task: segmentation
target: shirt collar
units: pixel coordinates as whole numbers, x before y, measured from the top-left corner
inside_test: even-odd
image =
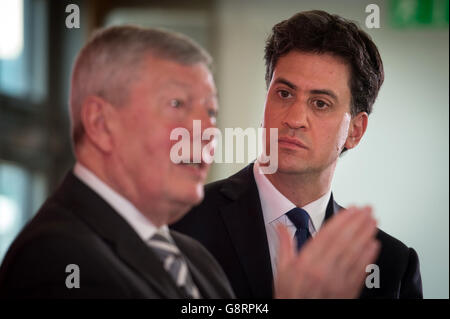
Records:
[[[169,231],[167,225],[164,225],[158,229],[155,225],[146,218],[132,203],[101,180],[91,171],[80,163],[78,162],[74,165],[73,174],[89,187],[108,203],[116,212],[122,216],[135,231],[143,241],[147,241],[149,239],[158,231],[170,239]]]
[[[259,165],[258,161],[255,161],[253,171],[259,194],[264,217],[265,224],[269,224],[283,216],[292,209],[297,206],[279,192],[275,187],[259,169]],[[327,206],[331,196],[331,187],[326,193],[316,200],[308,204],[301,208],[307,211],[311,219],[313,225],[316,231],[319,230],[324,220]]]

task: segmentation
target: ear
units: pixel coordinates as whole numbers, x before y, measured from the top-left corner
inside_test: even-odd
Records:
[[[348,135],[346,142],[344,146],[348,149],[351,149],[357,146],[362,138],[367,128],[368,122],[368,114],[365,112],[361,112],[354,116],[351,120]]]
[[[112,110],[113,106],[103,99],[96,96],[88,96],[85,100],[82,106],[81,115],[81,119],[85,132],[86,138],[101,151],[107,153],[111,151],[113,146],[113,139],[110,128],[110,124],[113,114]]]

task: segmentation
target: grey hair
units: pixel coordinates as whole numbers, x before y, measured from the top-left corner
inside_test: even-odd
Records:
[[[202,63],[209,67],[212,62],[212,58],[207,52],[191,39],[183,35],[169,31],[158,29],[144,28],[133,26],[115,26],[99,30],[95,33],[81,50],[74,64],[72,74],[70,98],[71,130],[72,142],[75,147],[84,135],[84,129],[81,119],[81,110],[83,102],[88,96],[93,95],[101,97],[114,105],[119,106],[124,104],[128,97],[130,83],[139,77],[140,66],[148,55],[177,62],[184,65],[191,65]]]

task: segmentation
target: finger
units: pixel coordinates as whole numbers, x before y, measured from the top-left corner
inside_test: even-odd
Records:
[[[342,254],[339,261],[341,268],[348,269],[354,265],[357,261],[359,257],[367,248],[369,244],[374,238],[378,230],[377,227],[377,222],[373,219],[368,219],[355,233],[349,247]]]
[[[297,298],[297,287],[298,285],[297,278],[293,277],[295,273],[290,265],[294,259],[293,245],[291,237],[285,225],[279,223],[276,228],[277,231],[278,241],[277,269],[274,280],[274,288],[275,298],[280,298],[284,299],[289,298]]]
[[[358,225],[370,220],[370,209],[363,210],[355,207],[339,213],[336,217],[326,225],[322,229],[312,240],[308,241],[302,249],[295,263],[299,274],[302,269],[307,271],[307,278],[303,279],[303,286],[309,287],[307,295],[309,297],[317,296],[323,298],[327,296],[335,296],[336,292],[342,293],[341,287],[347,288],[347,284],[343,277],[348,274],[347,269],[337,269],[336,264],[339,261],[340,253],[346,249],[346,245],[336,244],[336,238],[343,237],[340,241],[347,242],[346,236],[351,237],[350,235],[343,236],[342,232],[346,227],[350,227],[350,234],[359,229]],[[324,252],[328,253],[328,257],[324,258]],[[329,285],[335,285],[330,289]],[[330,247],[333,247],[329,254]]]
[[[366,241],[366,237],[367,238],[373,237],[375,232],[377,223],[376,222],[372,215],[372,210],[369,206],[361,209],[357,209],[352,220],[345,225],[339,234],[332,243],[341,248],[343,253],[346,254],[356,245],[362,246],[362,242]]]
[[[341,210],[327,221],[325,221],[323,225],[316,235],[308,240],[304,245],[301,250],[300,255],[307,255],[309,258],[309,260],[314,260],[320,257],[327,248],[327,247],[333,239],[333,237],[337,235],[337,233],[345,224],[351,217],[351,214],[349,210]]]
[[[347,254],[351,253],[352,245],[354,245],[353,238],[354,233],[366,223],[371,219],[370,215],[371,213],[370,209],[366,208],[365,209],[353,208],[353,212],[350,212],[351,218],[347,218],[347,223],[341,227],[338,232],[334,232],[334,236],[327,246],[322,249],[322,256],[317,256],[313,263],[318,265],[321,264],[321,272],[323,276],[332,280],[336,281],[336,287],[340,286],[339,282],[345,285],[347,284],[341,280],[348,276],[349,268],[348,264],[342,264],[342,258]]]
[[[347,248],[348,245],[350,244],[355,232],[364,224],[364,222],[371,218],[371,211],[367,209],[361,209],[354,207],[352,207],[347,210],[340,213],[336,216],[334,221],[330,221],[327,225],[324,225],[323,229],[319,232],[315,239],[316,243],[315,252],[315,259],[319,259],[324,260],[328,263],[335,263],[342,254]],[[340,217],[339,214],[343,214]]]
[[[337,231],[333,233],[333,237],[326,249],[323,253],[323,255],[327,255],[327,253],[338,256],[347,250],[348,246],[353,244],[356,235],[369,229],[370,221],[374,219],[371,216],[371,210],[367,208],[360,209],[356,207],[354,211],[351,215],[352,218],[348,219],[346,223]]]
[[[282,267],[290,262],[294,260],[294,247],[293,240],[290,235],[288,231],[286,226],[282,224],[277,224],[277,233],[279,241],[278,250],[278,269],[280,266]]]
[[[315,237],[319,238],[323,237],[325,241],[333,240],[334,237],[341,232],[342,228],[352,222],[354,219],[355,213],[360,210],[355,207],[350,207],[347,209],[343,209],[341,210],[327,221],[323,225],[320,230]]]

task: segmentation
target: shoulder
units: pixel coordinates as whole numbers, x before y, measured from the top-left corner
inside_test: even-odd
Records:
[[[204,200],[197,206],[193,208],[191,212],[195,212],[217,208],[227,204],[249,194],[252,194],[255,190],[257,191],[256,183],[253,174],[253,164],[250,164],[231,176],[205,185],[205,193]]]
[[[111,261],[115,259],[107,244],[86,225],[71,214],[70,209],[53,199],[49,199],[36,215],[26,226],[14,241],[7,253],[0,269],[0,296],[5,293],[11,297],[59,297],[69,296],[72,291],[68,290],[65,283],[69,271],[73,271],[74,267],[82,274],[84,283],[96,282],[99,287],[104,287],[117,281],[111,267]],[[106,292],[101,290],[100,295]]]
[[[253,186],[256,187],[256,185],[253,173],[253,164],[250,164],[242,169],[236,173],[232,175],[227,178],[223,179],[210,183],[205,186],[205,198],[204,202],[210,201],[218,198],[225,198],[229,200],[234,200],[244,193],[248,188]]]
[[[97,238],[91,229],[73,213],[70,207],[59,201],[54,197],[50,197],[36,214],[18,235],[11,248],[17,248],[55,246],[62,246],[77,243],[83,244]]]
[[[402,274],[404,274],[409,271],[409,268],[419,268],[419,261],[418,256],[414,248],[408,246],[398,239],[379,229],[376,238],[381,243],[381,247],[380,254],[378,259],[384,266],[389,265],[390,269],[395,269]]]
[[[398,239],[379,229],[376,237],[381,245],[380,253],[375,263],[379,268],[380,278],[380,285],[381,289],[371,290],[367,289],[364,291],[365,297],[378,297],[382,296],[386,298],[422,298],[422,286],[419,261],[418,255],[414,249],[406,245]]]
[[[379,253],[378,261],[382,261],[385,263],[400,266],[406,262],[407,262],[411,254],[412,247],[411,249],[400,240],[391,235],[384,231],[378,228],[376,238],[379,242],[381,246],[380,255]],[[334,203],[334,211],[336,212],[340,210],[345,208],[336,203],[332,197],[330,201]]]
[[[206,185],[204,199],[200,204],[194,207],[184,216],[178,221],[170,226],[173,229],[195,238],[206,245],[208,249],[212,249],[209,245],[213,241],[221,247],[224,240],[228,236],[225,224],[226,217],[230,212],[234,212],[246,209],[244,203],[257,203],[259,206],[259,194],[253,174],[253,164],[250,164],[235,174],[227,178]]]
[[[6,256],[3,264],[7,264],[10,262],[14,264],[27,263],[25,264],[33,263],[38,266],[47,263],[51,263],[57,260],[67,259],[77,255],[88,254],[90,251],[95,250],[95,246],[101,242],[97,236],[82,222],[75,217],[69,210],[54,201],[47,201],[41,209],[36,215],[24,228],[19,234],[12,244]]]
[[[383,257],[405,261],[409,258],[410,248],[403,243],[403,242],[387,233],[380,229],[379,228],[376,237],[380,243],[382,248],[380,253],[381,257]]]
[[[377,260],[377,264],[390,271],[389,272],[397,275],[403,277],[410,272],[416,272],[420,276],[418,255],[414,249],[406,245],[398,239],[379,229],[376,237],[382,246]]]

